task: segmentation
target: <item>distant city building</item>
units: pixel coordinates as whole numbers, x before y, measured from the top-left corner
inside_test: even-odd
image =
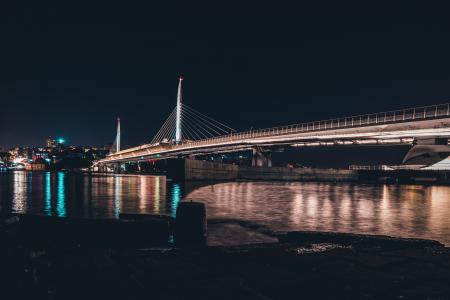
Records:
[[[24,159],[30,159],[31,157],[31,149],[29,148],[25,148],[18,147],[11,149],[9,152],[11,159],[23,158]]]
[[[90,167],[93,161],[104,158],[109,153],[109,148],[104,146],[96,147],[66,145],[66,140],[63,138],[56,138],[48,137],[43,147],[16,147],[0,153],[0,167],[4,170],[20,170],[39,171],[43,170],[78,169]]]
[[[54,148],[55,146],[55,140],[53,138],[49,137],[46,140],[46,146],[49,148]]]
[[[49,154],[48,152],[40,151],[32,151],[34,152],[33,154],[33,158],[32,156],[33,161],[41,160],[45,160],[49,159]]]
[[[47,148],[54,148],[63,146],[66,142],[66,140],[65,139],[60,137],[58,138],[53,139],[52,137],[48,137],[46,140],[46,144]]]
[[[28,171],[42,171],[46,170],[47,166],[44,162],[33,162],[29,164],[27,164],[25,165],[25,169]]]

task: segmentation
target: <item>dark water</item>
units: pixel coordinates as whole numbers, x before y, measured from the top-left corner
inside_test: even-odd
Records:
[[[14,173],[0,173],[0,197],[3,209],[21,213],[34,213],[65,217],[77,216],[90,217],[107,217],[116,218],[121,213],[150,213],[174,215],[178,204],[182,198],[201,200],[207,204],[208,219],[247,222],[266,226],[275,231],[304,230],[332,231],[377,234],[435,239],[450,246],[450,187],[440,186],[403,185],[361,185],[341,183],[261,182],[237,182],[210,184],[203,183],[181,184],[168,181],[163,176],[136,176],[118,175],[102,176],[76,175],[64,173],[38,173],[16,172]]]

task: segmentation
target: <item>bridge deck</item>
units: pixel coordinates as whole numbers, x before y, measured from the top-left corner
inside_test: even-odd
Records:
[[[160,145],[148,144],[114,153],[98,163],[112,162],[194,154],[222,151],[232,151],[250,149],[256,146],[285,145],[299,144],[298,145],[325,142],[338,143],[352,143],[365,140],[377,143],[389,142],[404,143],[410,143],[414,137],[425,136],[450,136],[450,103],[432,106],[394,111],[305,123],[234,133],[203,140],[193,141],[186,141],[177,145]]]

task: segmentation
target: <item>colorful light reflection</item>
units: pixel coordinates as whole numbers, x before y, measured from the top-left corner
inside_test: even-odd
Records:
[[[65,195],[65,186],[64,182],[65,178],[65,173],[63,172],[58,172],[57,176],[58,180],[57,185],[57,201],[56,212],[57,216],[61,217],[65,217],[66,216]]]
[[[51,196],[52,198],[51,189],[51,174],[50,172],[46,172],[45,175],[45,201],[44,214],[51,216],[52,212],[51,211]]]
[[[176,211],[178,204],[181,200],[181,188],[179,184],[178,183],[174,183],[172,186],[171,201],[171,214],[174,218],[176,215]]]

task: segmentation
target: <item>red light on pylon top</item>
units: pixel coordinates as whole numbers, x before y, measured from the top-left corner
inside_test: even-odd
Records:
[[[180,81],[184,80],[183,76],[180,76],[179,79]]]

